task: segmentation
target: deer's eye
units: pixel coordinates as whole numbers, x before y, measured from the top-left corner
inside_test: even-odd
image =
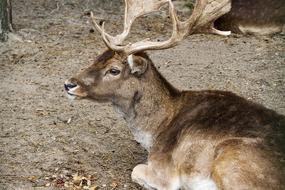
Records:
[[[117,68],[113,68],[108,71],[111,75],[117,76],[116,75],[120,74],[120,70],[116,69]]]

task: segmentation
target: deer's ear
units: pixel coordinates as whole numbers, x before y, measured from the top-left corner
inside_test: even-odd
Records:
[[[127,59],[127,62],[130,68],[132,74],[134,74],[138,76],[142,75],[146,71],[148,66],[147,61],[145,58],[139,56],[129,55]]]

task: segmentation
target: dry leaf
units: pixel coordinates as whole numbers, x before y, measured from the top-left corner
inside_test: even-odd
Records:
[[[30,176],[29,175],[28,180],[34,183],[37,179],[37,177],[35,176]]]
[[[115,181],[113,181],[111,185],[112,188],[116,188],[118,185],[119,184]]]

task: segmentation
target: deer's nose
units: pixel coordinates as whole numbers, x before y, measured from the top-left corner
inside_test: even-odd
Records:
[[[76,86],[77,88],[77,84],[71,83],[65,83],[64,86],[65,90],[68,91],[71,89],[75,88]]]

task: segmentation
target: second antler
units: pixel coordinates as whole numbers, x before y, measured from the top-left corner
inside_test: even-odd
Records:
[[[146,50],[157,50],[169,48],[174,46],[183,39],[187,36],[194,33],[204,33],[208,32],[217,34],[222,35],[229,35],[231,31],[219,31],[213,27],[213,22],[218,18],[228,12],[229,12],[231,7],[230,0],[197,0],[193,11],[191,16],[185,21],[180,21],[177,16],[174,6],[171,0],[125,0],[125,8],[124,31],[120,34],[114,37],[106,33],[104,29],[104,22],[101,28],[96,22],[95,18],[91,12],[92,21],[97,30],[100,32],[105,43],[109,48],[115,51],[124,53],[126,55],[134,54],[134,53]],[[168,40],[160,42],[149,41],[147,40],[139,41],[135,43],[130,43],[126,45],[121,44],[126,38],[130,31],[131,26],[135,19],[141,16],[151,12],[158,11],[160,7],[167,3],[169,4],[169,9],[170,15],[173,25],[173,29],[171,37]]]

